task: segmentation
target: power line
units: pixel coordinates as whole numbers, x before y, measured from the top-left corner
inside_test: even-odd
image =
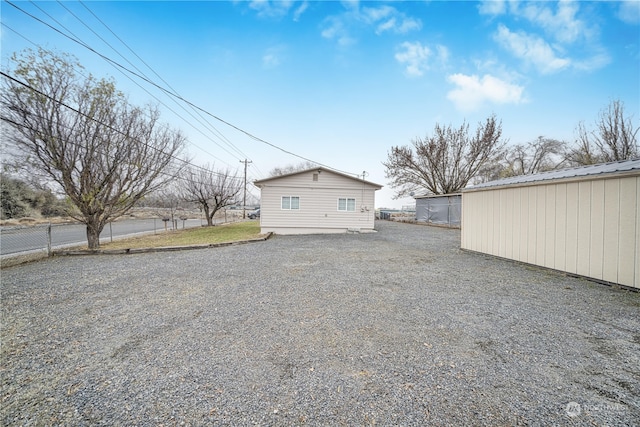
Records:
[[[208,138],[203,132],[162,101],[121,70],[116,67],[113,67],[120,73],[134,84],[158,101],[162,105],[164,106],[170,111],[177,115],[176,116],[180,118]],[[2,26],[10,30],[28,42],[36,47],[40,47],[39,45],[26,37],[22,34],[3,22],[2,21]],[[190,141],[189,143],[202,151],[223,163],[228,163],[213,154],[208,152],[202,148]],[[89,78],[78,69],[74,70],[84,77]]]
[[[130,136],[108,124],[101,122],[93,117],[92,117],[61,101],[56,99],[24,82],[21,81],[9,75],[2,71],[0,71],[0,75],[31,90],[40,95],[45,97],[54,102],[80,115],[117,133],[130,138]],[[161,153],[168,156],[173,159],[188,165],[204,171],[208,171],[208,169],[194,164],[186,160],[166,152],[143,141],[135,140],[135,141]],[[0,117],[4,121],[33,130],[35,130],[5,117]],[[236,176],[233,176],[232,179],[240,179]],[[213,173],[220,176],[224,174]],[[75,143],[71,142],[69,143],[73,144]]]
[[[204,136],[213,142],[229,154],[239,159],[236,155],[233,154],[209,137],[200,129],[194,125],[150,92],[135,81],[112,63],[109,63],[133,83],[136,85],[168,109],[185,122],[190,125]],[[41,7],[34,3],[37,8],[74,37],[71,37],[58,30],[59,33],[80,44],[92,50],[86,43],[79,39],[79,37],[44,10]],[[134,67],[138,72],[143,73],[129,61],[107,42],[94,31],[71,11],[63,5],[61,6],[77,19],[111,48],[126,61]],[[224,163],[227,163],[213,154],[205,150],[194,143],[190,142],[194,146],[209,155]],[[189,112],[185,107],[180,104],[173,98],[171,98],[172,100],[201,124],[206,127],[199,119]],[[241,156],[246,157],[242,152]],[[51,29],[53,27],[47,24]]]
[[[211,175],[222,177],[226,177],[232,180],[240,180],[241,178],[235,175],[231,176],[211,170],[189,162],[186,160],[172,157],[184,163],[185,165],[193,167]],[[155,171],[160,175],[162,175],[168,178],[172,178],[195,184],[206,184],[204,183],[190,178],[195,174],[187,174],[190,176],[185,176],[184,174],[167,172],[163,170]],[[17,122],[9,118],[0,115],[0,120],[4,121],[14,126],[18,126],[32,131],[36,131],[36,129]],[[68,144],[81,147],[82,145],[73,141],[67,141]],[[98,148],[99,154],[107,156],[110,154],[99,149]],[[70,129],[67,125],[61,125],[65,128]],[[109,127],[108,125],[97,122],[103,125]],[[40,115],[35,117],[41,117]]]
[[[200,118],[206,121],[206,124],[201,121],[173,98],[170,98],[199,123],[207,128],[223,142],[242,157],[248,157],[230,141],[217,129],[210,123],[199,113]],[[130,61],[114,47],[87,24],[62,3],[58,0],[58,3],[88,29],[94,34],[137,71],[148,78],[149,77]],[[148,68],[164,83],[172,90],[175,95],[178,92],[172,87],[123,41],[101,20],[84,3],[80,2],[88,11],[124,45]],[[234,156],[234,155],[216,142],[211,140],[217,145],[231,155]]]
[[[165,80],[146,62],[123,40],[102,20],[81,0],[78,2],[88,11],[115,37],[137,58],[154,74],[166,85],[172,90],[175,95],[179,93]],[[215,127],[207,121],[207,124],[218,134],[221,139],[225,142],[239,154],[243,157],[248,157],[238,148]],[[116,49],[112,47],[113,50],[126,60],[122,54],[118,53]],[[198,113],[201,118],[206,121],[206,119],[199,113]],[[130,64],[133,65],[130,61],[126,61]],[[104,41],[102,37],[98,36]],[[111,46],[105,41],[107,45]],[[137,67],[136,70],[140,71]]]
[[[276,145],[256,136],[245,130],[215,115],[167,89],[136,72],[111,59],[92,48],[85,43],[70,36],[19,7],[10,1],[4,0],[8,4],[32,18],[45,25],[65,37],[89,50],[107,61],[154,86],[170,96],[174,97],[179,100],[224,124],[244,134],[255,141],[260,142],[280,151],[290,155],[301,159],[338,172],[350,175],[357,175],[350,172],[340,170],[297,154]]]

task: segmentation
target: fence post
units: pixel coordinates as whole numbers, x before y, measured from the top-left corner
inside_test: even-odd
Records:
[[[113,242],[112,224],[112,222],[109,222],[110,234],[110,241]]]
[[[52,227],[51,223],[49,223],[47,229],[47,251],[48,257],[51,257],[52,255]]]

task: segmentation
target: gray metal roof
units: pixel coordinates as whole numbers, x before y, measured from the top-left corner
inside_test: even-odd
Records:
[[[516,176],[488,182],[469,187],[465,190],[473,190],[491,187],[514,185],[532,183],[544,181],[597,176],[624,173],[636,171],[640,174],[640,159],[629,160],[592,165],[559,170],[555,170],[536,174]]]
[[[416,199],[433,198],[446,197],[457,196],[461,196],[461,193],[459,192],[455,193],[453,193],[437,195],[428,194],[417,196],[413,196],[415,200]]]

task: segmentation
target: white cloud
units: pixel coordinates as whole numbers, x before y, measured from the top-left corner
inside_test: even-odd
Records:
[[[395,56],[396,60],[402,64],[406,65],[406,73],[411,76],[419,76],[423,75],[424,71],[428,70],[428,60],[432,53],[430,48],[421,44],[420,42],[404,42],[401,46],[402,51],[398,52]]]
[[[446,65],[448,63],[449,57],[450,56],[448,48],[442,45],[437,45],[436,48],[437,56],[442,66]]]
[[[388,5],[384,5],[376,8],[366,7],[362,8],[362,14],[365,19],[371,22],[377,22],[388,17],[396,12],[396,9]]]
[[[403,18],[402,23],[398,26],[396,30],[398,33],[405,34],[411,31],[418,30],[422,29],[422,24],[419,19],[407,18]]]
[[[278,67],[282,63],[281,58],[285,50],[285,47],[281,45],[282,46],[275,46],[268,48],[262,57],[262,63],[265,68],[270,69]]]
[[[396,27],[396,20],[395,18],[391,18],[386,21],[378,25],[376,30],[376,34],[379,34],[385,31],[391,30]]]
[[[384,5],[376,8],[366,7],[362,8],[361,15],[361,19],[368,24],[376,26],[376,34],[381,34],[382,32],[389,31],[402,34],[405,34],[411,31],[420,29],[422,25],[420,20],[408,17],[403,13],[390,6]]]
[[[498,15],[506,13],[506,4],[504,0],[486,0],[482,1],[478,7],[480,13],[490,15]]]
[[[335,39],[342,44],[351,44],[355,43],[355,37],[350,34],[372,27],[377,35],[387,32],[400,34],[404,34],[420,29],[422,26],[421,20],[415,18],[409,17],[392,6],[386,5],[375,7],[361,7],[358,2],[343,3],[346,9],[343,13],[326,18],[323,24],[323,28],[321,33],[324,38]]]
[[[298,21],[303,13],[308,9],[309,5],[308,1],[303,1],[300,5],[294,12],[293,21]]]
[[[309,2],[306,0],[299,2],[292,0],[252,0],[248,2],[249,8],[257,12],[257,16],[264,18],[282,18],[288,15],[292,10],[292,18],[294,21],[298,21],[302,15],[309,7]],[[236,3],[238,0],[234,0]]]
[[[405,72],[410,76],[422,76],[426,71],[430,69],[430,63],[434,53],[428,46],[423,45],[419,42],[405,42],[400,45],[399,50],[395,55],[395,59],[400,63],[406,66]],[[449,55],[449,51],[445,46],[437,45],[435,49],[435,57],[443,66],[447,62]]]
[[[321,35],[323,37],[332,40],[336,40],[340,46],[348,46],[353,44],[357,41],[352,37],[351,37],[343,21],[335,17],[330,17],[325,20],[325,28],[322,30]]]
[[[589,71],[601,68],[605,66],[611,62],[611,58],[604,48],[599,49],[593,54],[585,59],[581,59],[572,61],[572,66],[576,69],[584,71]]]
[[[581,38],[590,39],[598,30],[594,27],[589,27],[586,22],[578,18],[579,4],[573,1],[560,1],[557,5],[557,9],[555,13],[547,2],[534,2],[528,3],[520,10],[520,14],[527,19],[543,28],[548,34],[556,40],[563,43],[572,43]]]
[[[487,74],[480,78],[476,75],[466,75],[458,73],[447,77],[448,81],[457,87],[448,92],[447,98],[455,104],[456,108],[462,111],[471,111],[476,110],[486,103],[505,104],[519,104],[527,101],[523,97],[524,87],[516,85]]]
[[[253,0],[249,3],[249,7],[257,11],[258,16],[265,17],[276,17],[276,18],[285,16],[293,5],[293,1],[289,0],[276,1],[262,0]]]
[[[618,13],[618,17],[624,22],[630,24],[640,24],[640,1],[636,0],[627,0],[620,2]]]
[[[548,74],[557,72],[570,66],[571,62],[569,59],[557,57],[554,50],[549,44],[539,37],[521,32],[512,32],[505,26],[500,24],[497,32],[494,37],[496,41],[515,56],[525,61],[534,65],[538,70],[544,74]]]
[[[587,71],[603,67],[610,62],[610,56],[599,41],[600,30],[595,20],[588,19],[589,10],[581,11],[581,2],[572,0],[548,1],[529,1],[507,0],[505,1],[485,1],[479,7],[480,13],[494,16],[507,14],[517,18],[514,23],[525,21],[530,26],[526,31],[512,31],[503,24],[499,24],[494,39],[513,55],[528,64],[533,66],[543,74],[550,74],[571,68]],[[640,5],[638,0],[629,3]],[[640,17],[640,7],[636,8]],[[540,34],[535,34],[536,28]],[[626,6],[621,4],[620,9]]]
[[[280,61],[277,55],[273,53],[267,53],[262,57],[263,65],[267,68],[273,68],[277,67],[280,63]]]

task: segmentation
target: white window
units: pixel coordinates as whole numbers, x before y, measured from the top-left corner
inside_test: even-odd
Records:
[[[297,196],[282,196],[281,205],[281,209],[286,210],[299,210],[299,199],[301,199]]]
[[[356,203],[356,199],[354,198],[339,198],[338,201],[338,211],[343,211],[354,212],[355,210]]]

